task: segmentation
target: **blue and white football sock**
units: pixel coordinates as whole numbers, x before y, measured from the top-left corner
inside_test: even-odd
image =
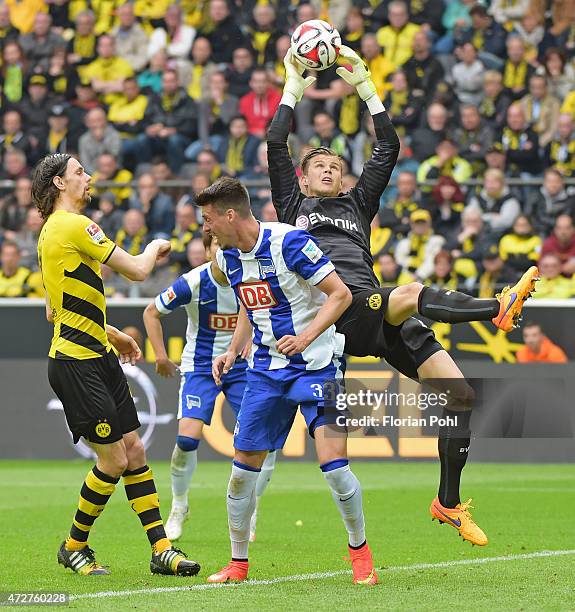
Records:
[[[250,529],[250,520],[255,508],[255,498],[256,482],[260,474],[261,470],[233,460],[232,471],[228,485],[227,496],[227,504],[228,522],[231,545],[232,559],[245,562],[248,558],[248,553]]]
[[[188,494],[191,481],[197,465],[197,450],[200,440],[191,437],[178,435],[171,459],[171,475],[172,491],[173,495],[172,500],[172,508],[187,509],[188,505]]]
[[[354,548],[359,547],[366,542],[365,529],[365,524],[362,506],[362,495],[360,482],[350,469],[348,460],[343,458],[319,465],[330,487],[333,498],[341,514],[349,536],[349,545]]]

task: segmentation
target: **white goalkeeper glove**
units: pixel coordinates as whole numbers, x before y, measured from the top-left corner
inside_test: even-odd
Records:
[[[339,51],[339,56],[348,62],[353,67],[351,71],[344,67],[337,68],[336,73],[351,86],[355,87],[358,94],[362,100],[366,102],[371,111],[373,106],[383,106],[377,94],[376,88],[371,78],[371,73],[364,62],[354,50],[342,44]],[[384,109],[379,108],[378,112]]]
[[[297,62],[293,56],[291,48],[289,49],[284,59],[284,64],[286,72],[286,80],[283,91],[281,103],[294,108],[296,103],[300,101],[303,95],[305,88],[309,86],[315,82],[317,78],[309,76],[304,79],[303,74],[305,67]]]

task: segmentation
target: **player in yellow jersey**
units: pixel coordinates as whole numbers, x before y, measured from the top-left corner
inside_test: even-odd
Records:
[[[67,422],[76,443],[83,436],[97,454],[97,461],[82,485],[79,502],[69,535],[58,551],[58,562],[82,575],[109,574],[108,570],[97,562],[93,551],[88,545],[89,532],[122,476],[129,505],[138,515],[152,548],[151,573],[189,576],[197,574],[201,567],[172,546],[165,533],[152,471],[147,465],[144,447],[136,431],[140,424],[126,379],[111,346],[116,348],[122,361],[134,363],[140,356],[140,349],[133,339],[106,323],[106,304],[100,266],[103,262],[132,281],[141,281],[151,273],[158,258],[169,253],[170,243],[165,240],[153,240],[139,256],[131,256],[107,238],[99,226],[81,213],[90,198],[90,177],[76,158],[62,154],[46,156],[34,169],[32,198],[45,221],[38,243],[38,256],[46,293],[46,312],[48,320],[54,323],[54,333],[49,353],[48,375],[51,386],[62,402]]]

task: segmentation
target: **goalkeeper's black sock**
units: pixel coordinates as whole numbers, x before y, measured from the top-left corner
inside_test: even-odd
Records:
[[[159,500],[151,468],[146,465],[133,471],[126,470],[123,475],[125,490],[131,508],[136,512],[145,531],[154,553],[158,554],[171,547],[170,541],[166,535],[159,507]]]
[[[485,299],[475,298],[460,292],[449,290],[441,290],[430,287],[423,287],[420,293],[418,301],[418,312],[423,316],[436,321],[447,323],[457,323],[473,321],[491,320],[498,315],[500,307],[499,301],[495,298]]]
[[[97,517],[101,514],[108,500],[112,494],[119,479],[108,475],[104,473],[94,466],[87,476],[82,486],[78,506],[70,532],[70,536],[66,539],[65,546],[66,550],[71,551],[81,550],[87,546],[88,538],[90,530]]]

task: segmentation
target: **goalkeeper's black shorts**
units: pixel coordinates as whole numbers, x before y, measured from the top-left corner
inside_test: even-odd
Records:
[[[345,335],[345,353],[352,356],[371,356],[383,358],[392,366],[407,377],[418,380],[417,370],[430,356],[443,349],[431,329],[414,317],[410,317],[401,326],[394,326],[385,321],[385,315],[392,288],[375,288],[354,293],[352,303],[336,324],[337,331]]]
[[[113,351],[109,351],[104,357],[84,360],[66,360],[49,358],[48,376],[51,387],[62,402],[67,423],[76,444],[82,435],[88,441],[99,444],[109,444],[120,440],[124,434],[137,429],[140,425],[135,405],[129,389],[127,381],[119,362]]]

